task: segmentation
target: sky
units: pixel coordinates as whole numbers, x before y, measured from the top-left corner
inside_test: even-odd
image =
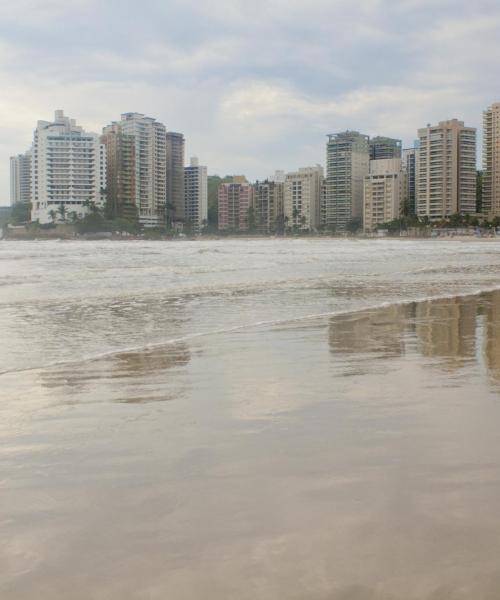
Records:
[[[9,156],[28,149],[37,120],[50,120],[60,107],[88,131],[100,132],[103,126],[119,118],[122,112],[137,111],[159,119],[169,130],[183,132],[186,138],[186,158],[196,154],[211,174],[244,174],[251,180],[264,178],[278,169],[289,170],[324,162],[326,134],[352,128],[370,135],[386,135],[403,139],[404,146],[412,146],[418,127],[455,117],[480,130],[483,109],[500,98],[500,1],[491,0],[180,0],[17,0],[0,2],[0,205],[9,203]]]

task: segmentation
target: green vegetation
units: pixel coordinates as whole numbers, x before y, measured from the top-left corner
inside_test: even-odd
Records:
[[[20,225],[29,222],[31,217],[31,204],[17,203],[11,207],[10,214],[9,222],[13,225]]]

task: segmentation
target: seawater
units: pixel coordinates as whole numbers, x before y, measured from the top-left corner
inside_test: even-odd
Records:
[[[271,600],[278,598],[324,600],[493,600],[500,590],[500,402],[500,249],[496,242],[285,239],[188,242],[4,242],[0,249],[0,598],[82,599]]]

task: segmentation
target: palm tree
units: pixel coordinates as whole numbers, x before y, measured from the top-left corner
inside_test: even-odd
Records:
[[[57,211],[59,214],[63,223],[66,221],[66,208],[64,204],[62,203],[61,203],[58,208]]]

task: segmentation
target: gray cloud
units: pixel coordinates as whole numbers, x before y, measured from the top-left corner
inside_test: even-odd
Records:
[[[364,0],[360,3],[344,0],[255,0],[251,3],[235,0],[220,0],[216,3],[201,0],[146,0],[142,2],[81,0],[19,0],[0,5],[0,205],[8,202],[8,156],[28,148],[36,120],[50,118],[55,108],[62,108],[87,129],[96,131],[125,111],[136,110],[159,118],[171,129],[185,132],[189,153],[198,154],[212,173],[244,173],[251,178],[264,177],[276,168],[289,169],[324,161],[324,134],[346,128],[397,136],[411,144],[420,125],[456,116],[479,128],[483,108],[500,97],[500,80],[496,77],[499,48],[500,5],[495,1],[439,0]]]

